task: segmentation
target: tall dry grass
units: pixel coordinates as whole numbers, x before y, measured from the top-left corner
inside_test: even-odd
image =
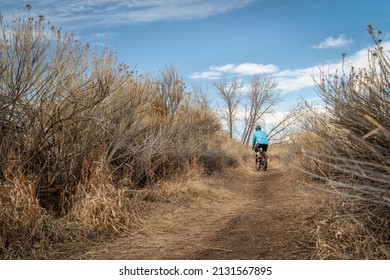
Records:
[[[21,172],[16,163],[9,161],[7,169],[4,171],[6,179],[2,183],[0,190],[0,254],[3,258],[12,259],[22,256],[27,257],[33,255],[40,255],[41,251],[47,249],[49,242],[58,242],[61,238],[61,234],[55,234],[57,225],[53,217],[47,214],[45,210],[40,206],[36,196],[34,184],[27,179]]]
[[[64,34],[41,16],[36,19],[17,14],[9,25],[0,18],[0,193],[0,255],[4,258],[44,258],[46,253],[54,244],[82,238],[89,238],[95,234],[110,234],[127,231],[142,224],[138,214],[144,203],[134,193],[158,181],[185,173],[189,166],[211,173],[225,166],[235,166],[239,159],[227,150],[220,147],[220,122],[212,111],[188,92],[175,67],[171,65],[164,68],[155,76],[141,75],[118,62],[115,53],[105,49],[100,52],[76,40],[72,34]]]
[[[320,112],[313,109],[307,109],[307,116],[302,121],[305,131],[295,138],[295,149],[300,152],[297,158],[298,169],[307,177],[316,181],[319,188],[336,194],[347,202],[341,204],[332,210],[332,220],[326,219],[325,240],[321,239],[321,232],[316,233],[319,241],[318,246],[318,257],[335,258],[389,258],[390,254],[389,234],[390,190],[390,64],[387,51],[381,46],[380,31],[376,32],[370,25],[368,31],[376,44],[368,53],[369,65],[363,69],[356,69],[352,67],[348,72],[344,71],[331,75],[323,73],[321,81],[318,85],[319,95],[325,102],[326,108]],[[310,181],[309,185],[315,184]]]

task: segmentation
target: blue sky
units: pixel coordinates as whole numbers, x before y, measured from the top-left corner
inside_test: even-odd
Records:
[[[301,96],[311,100],[316,98],[313,79],[317,74],[319,65],[324,65],[333,71],[340,67],[341,53],[347,52],[347,64],[362,67],[366,61],[367,48],[373,44],[366,30],[368,24],[372,24],[374,28],[382,30],[385,47],[389,46],[390,18],[390,2],[382,0],[216,0],[43,0],[30,0],[32,9],[29,13],[35,15],[41,14],[66,32],[74,32],[80,40],[99,46],[108,45],[110,49],[117,49],[119,60],[142,73],[155,72],[169,64],[174,64],[189,88],[196,83],[207,89],[214,106],[219,106],[220,102],[216,96],[212,82],[224,75],[238,77],[245,85],[254,74],[270,73],[275,77],[284,100],[278,110],[285,111]],[[19,9],[24,13],[26,1],[14,0],[0,0],[0,10],[6,21]]]

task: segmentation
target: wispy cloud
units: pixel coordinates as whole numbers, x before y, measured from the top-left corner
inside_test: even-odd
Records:
[[[203,72],[196,72],[191,74],[190,77],[191,79],[202,80],[215,80],[221,78],[222,74],[221,72],[215,71],[205,71]]]
[[[272,64],[265,65],[261,64],[251,63],[243,63],[237,65],[233,64],[229,64],[221,66],[211,66],[210,69],[219,72],[232,73],[240,75],[250,75],[267,73],[271,73],[275,72],[279,70],[277,66]]]
[[[259,74],[274,73],[280,69],[276,65],[270,64],[265,65],[261,64],[251,63],[243,63],[241,64],[228,64],[220,66],[210,66],[208,70],[203,72],[196,72],[190,75],[190,79],[211,79],[209,80],[217,79],[221,77],[226,74],[232,74],[240,76],[243,76]]]
[[[191,74],[189,78],[197,80],[215,80],[220,78],[227,74],[231,74],[239,76],[251,76],[257,74],[269,74],[273,75],[278,83],[279,90],[286,92],[300,89],[313,85],[313,72],[314,68],[310,67],[302,69],[288,70],[280,70],[278,66],[271,64],[266,65],[251,63],[243,63],[241,64],[227,64],[220,66],[210,66],[208,70],[201,72],[196,72]]]
[[[330,37],[327,38],[322,42],[316,45],[312,46],[312,48],[319,49],[338,48],[344,47],[352,43],[353,41],[352,39],[346,38],[346,37],[343,33],[336,38]]]
[[[321,72],[324,74],[329,74],[333,75],[337,72],[341,72],[343,67],[346,72],[352,67],[356,69],[362,68],[366,67],[368,63],[367,56],[368,49],[363,49],[358,51],[351,55],[347,55],[343,62],[340,54],[340,60],[320,65],[320,64],[301,69],[283,70],[276,73],[273,75],[278,83],[279,89],[283,92],[290,92],[300,90],[309,87],[314,87],[316,83],[320,81]],[[390,42],[386,42],[382,44],[386,48],[390,47]]]
[[[321,72],[332,75],[338,71],[339,73],[344,70],[348,72],[353,66],[356,69],[360,69],[364,68],[368,66],[368,49],[364,48],[350,55],[347,55],[343,61],[340,54],[340,60],[328,63],[328,64],[317,65],[301,69],[285,70],[280,71],[274,74],[275,78],[277,81],[280,89],[284,92],[289,92],[299,90],[307,87],[311,87],[315,86],[315,82],[319,82]],[[385,41],[387,42],[382,42],[382,47],[386,50],[390,50],[390,41]],[[372,49],[373,47],[368,48]]]
[[[278,89],[283,92],[287,92],[296,91],[308,87],[314,86],[315,84],[313,78],[319,77],[318,67],[308,67],[308,68],[289,70],[283,70],[274,74],[275,79],[278,84]]]
[[[368,61],[367,55],[368,53],[368,49],[362,49],[350,55],[347,55],[343,62],[340,54],[340,60],[320,65],[320,64],[298,69],[281,69],[277,66],[272,64],[266,65],[249,63],[237,64],[228,64],[220,66],[210,66],[208,70],[203,72],[196,72],[189,76],[193,79],[202,79],[209,80],[221,78],[224,73],[231,73],[246,76],[250,76],[254,74],[259,74],[268,73],[272,74],[278,84],[278,88],[281,92],[286,93],[300,90],[306,88],[315,86],[316,82],[319,82],[321,71],[325,74],[334,74],[341,71],[343,67],[346,72],[352,67],[356,69],[367,67]],[[382,42],[382,45],[385,50],[390,50],[390,41]]]
[[[61,1],[51,0],[29,0],[32,7],[31,13],[36,14],[42,14],[54,22],[61,24],[67,24],[88,26],[105,25],[119,25],[154,22],[165,20],[177,20],[203,18],[219,14],[230,12],[247,6],[256,0],[216,0],[212,1],[204,0],[82,0],[84,1],[76,0]],[[17,0],[11,2],[7,6],[10,11],[16,12],[16,8],[24,8],[26,1]]]

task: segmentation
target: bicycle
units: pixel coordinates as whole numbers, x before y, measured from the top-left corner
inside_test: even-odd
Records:
[[[264,171],[266,171],[267,167],[267,155],[265,151],[260,147],[260,148],[255,151],[256,153],[256,170],[260,170],[261,169]]]

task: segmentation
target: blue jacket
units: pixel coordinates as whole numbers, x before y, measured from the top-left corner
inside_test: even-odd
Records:
[[[258,142],[260,144],[267,144],[268,146],[268,141],[267,136],[265,132],[261,130],[256,130],[254,134],[253,133],[252,147]]]

